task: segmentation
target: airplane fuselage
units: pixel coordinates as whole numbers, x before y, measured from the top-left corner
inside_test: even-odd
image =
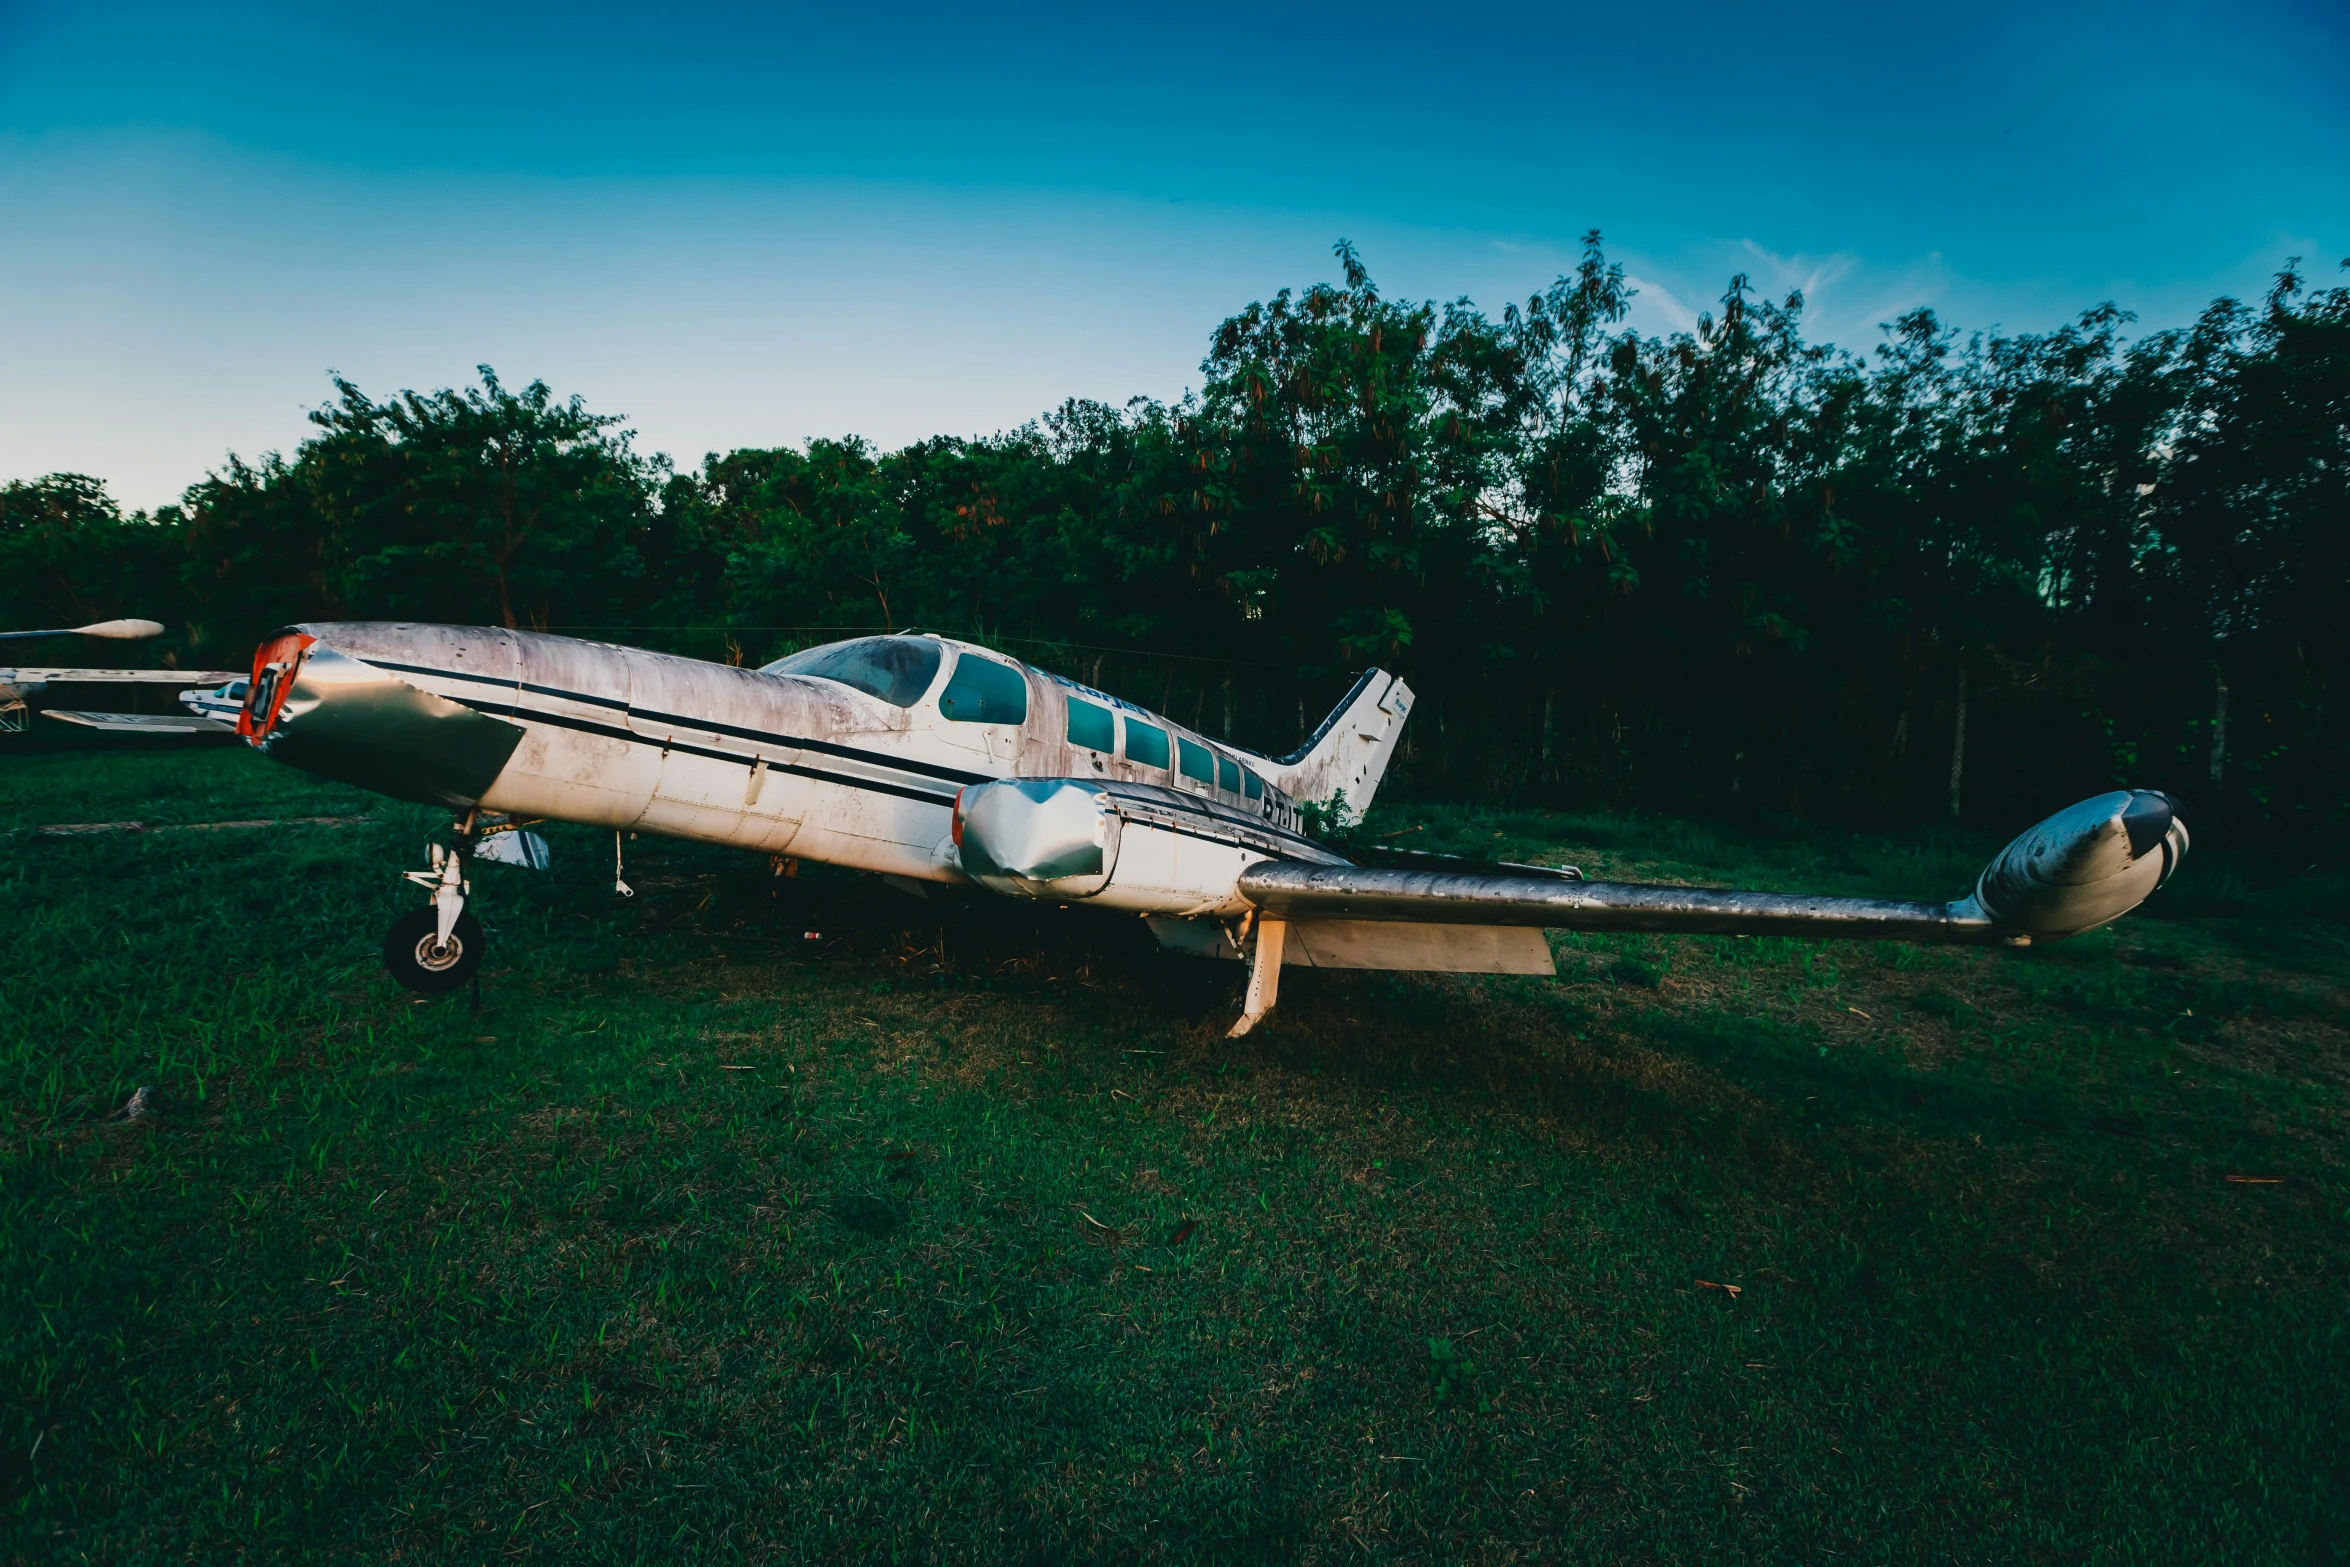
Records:
[[[1302,834],[1298,801],[1281,785],[1299,768],[1237,749],[1142,708],[967,643],[930,635],[867,639],[749,669],[548,634],[388,622],[295,627],[260,650],[246,733],[279,759],[381,790],[458,807],[705,841],[932,883],[967,880],[954,837],[954,805],[964,789],[1001,780],[1051,778],[1095,782],[1118,796],[1124,819],[1118,884],[1101,890],[1100,906],[1183,917],[1243,913],[1233,889],[1240,870],[1262,858],[1332,859]],[[1397,705],[1409,694],[1389,678]]]

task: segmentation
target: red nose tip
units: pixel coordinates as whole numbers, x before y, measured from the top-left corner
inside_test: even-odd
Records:
[[[292,676],[304,652],[316,641],[315,637],[296,631],[283,631],[257,647],[250,675],[247,700],[240,709],[235,732],[252,744],[267,735],[277,719],[293,683]]]

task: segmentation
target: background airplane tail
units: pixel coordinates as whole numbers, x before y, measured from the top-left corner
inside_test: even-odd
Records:
[[[1389,762],[1414,698],[1405,682],[1381,670],[1366,671],[1351,692],[1294,754],[1269,760],[1267,779],[1300,802],[1327,807],[1342,794],[1348,818],[1358,818],[1368,809]]]

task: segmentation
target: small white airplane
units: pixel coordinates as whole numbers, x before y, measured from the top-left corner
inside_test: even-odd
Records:
[[[432,896],[386,936],[386,966],[412,990],[454,990],[480,968],[485,937],[466,907],[470,858],[543,866],[545,845],[521,828],[548,819],[614,830],[616,891],[622,891],[618,833],[657,833],[873,872],[906,887],[951,884],[1144,918],[1165,947],[1251,963],[1241,1035],[1274,1006],[1281,966],[1552,974],[1545,929],[1774,933],[2018,946],[2076,935],[2127,913],[2168,878],[2189,841],[2172,799],[2155,791],[2113,791],[2056,814],[2002,851],[1966,898],[1928,903],[1590,882],[1571,869],[1476,864],[1420,855],[1367,866],[1306,834],[1303,805],[1362,812],[1373,800],[1414,700],[1401,679],[1370,670],[1298,751],[1276,759],[1216,741],[1155,713],[975,644],[932,634],[876,635],[809,649],[755,670],[536,632],[363,621],[291,626],[257,649],[237,731],[268,756],[321,775],[457,811],[451,846],[428,845],[429,869],[404,873]]]
[[[193,716],[233,728],[249,688],[248,677],[236,676],[217,685],[183,689],[177,697]]]

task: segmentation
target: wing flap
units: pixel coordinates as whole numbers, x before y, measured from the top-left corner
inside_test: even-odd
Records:
[[[1293,922],[1283,952],[1283,964],[1324,968],[1554,976],[1556,972],[1548,942],[1537,927],[1317,919]]]

